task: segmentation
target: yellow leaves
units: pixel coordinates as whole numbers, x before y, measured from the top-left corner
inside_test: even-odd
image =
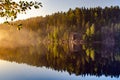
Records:
[[[98,15],[97,11],[94,15],[95,15],[96,18]]]
[[[95,25],[93,23],[92,26],[90,28],[90,33],[92,36],[95,32]]]
[[[83,51],[84,50],[86,49],[86,45],[83,44],[82,47]]]
[[[90,56],[92,60],[94,60],[95,54],[94,50],[91,50]]]
[[[89,36],[93,35],[95,32],[95,25],[93,24],[89,27],[91,28],[87,28],[86,31],[86,35]]]
[[[88,28],[87,27],[86,32],[87,36],[91,35],[90,34],[90,29]]]
[[[93,60],[94,60],[95,54],[94,50],[92,49],[87,49],[86,52],[87,57],[88,56]]]
[[[85,41],[86,36],[84,33],[82,36],[83,41],[84,39]]]
[[[86,51],[86,55],[89,56],[90,52],[88,48]]]

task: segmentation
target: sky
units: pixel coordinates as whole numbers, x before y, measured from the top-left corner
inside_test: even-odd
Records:
[[[24,19],[32,17],[40,16],[44,16],[49,14],[49,15],[56,12],[61,11],[68,11],[69,9],[70,8],[75,9],[73,8],[80,7],[85,7],[90,8],[91,7],[95,7],[99,6],[104,8],[106,6],[110,7],[111,6],[117,6],[115,5],[120,6],[120,0],[32,0],[33,1],[38,1],[42,3],[43,7],[39,9],[35,10],[35,9],[30,10],[32,11],[27,11],[27,14],[22,14],[18,15],[17,21],[19,19]],[[16,1],[20,1],[18,0],[13,0]],[[0,19],[1,22],[3,19]],[[28,0],[30,1],[32,1],[30,0]]]
[[[97,77],[93,75],[80,76],[80,75],[78,76],[77,74],[77,76],[73,74],[71,75],[66,71],[59,71],[59,72],[55,70],[49,68],[41,67],[37,67],[28,65],[23,63],[24,64],[19,64],[14,62],[10,62],[2,60],[0,60],[0,80],[120,80],[120,78],[115,77],[111,78],[112,77],[108,76],[107,77],[103,75],[99,77]]]

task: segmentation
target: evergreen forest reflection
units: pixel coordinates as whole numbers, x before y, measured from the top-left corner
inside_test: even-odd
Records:
[[[44,67],[53,69],[57,71],[66,71],[70,74],[81,75],[86,76],[84,75],[98,76],[102,76],[102,75],[114,77],[119,77],[120,73],[120,53],[120,47],[116,44],[112,46],[110,45],[109,47],[108,45],[99,43],[100,44],[88,44],[90,43],[82,44],[75,44],[71,43],[67,44],[47,43],[49,44],[41,44],[38,46],[19,47],[15,48],[0,48],[0,59],[12,62],[20,63],[18,64],[24,63],[28,65],[39,67]]]

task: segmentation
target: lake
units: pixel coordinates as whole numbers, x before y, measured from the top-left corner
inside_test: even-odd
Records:
[[[115,45],[97,44],[59,44],[56,43],[52,44],[42,44],[35,46],[27,46],[12,48],[0,48],[0,80],[119,80],[120,70],[120,48],[117,44]]]

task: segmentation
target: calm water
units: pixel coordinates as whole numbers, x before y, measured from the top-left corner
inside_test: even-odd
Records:
[[[116,43],[116,45],[96,44],[82,44],[84,45],[66,44],[62,45],[56,44],[47,44],[47,46],[42,44],[38,46],[36,46],[20,47],[8,49],[9,48],[0,48],[0,80],[119,80],[120,70],[120,48]]]

